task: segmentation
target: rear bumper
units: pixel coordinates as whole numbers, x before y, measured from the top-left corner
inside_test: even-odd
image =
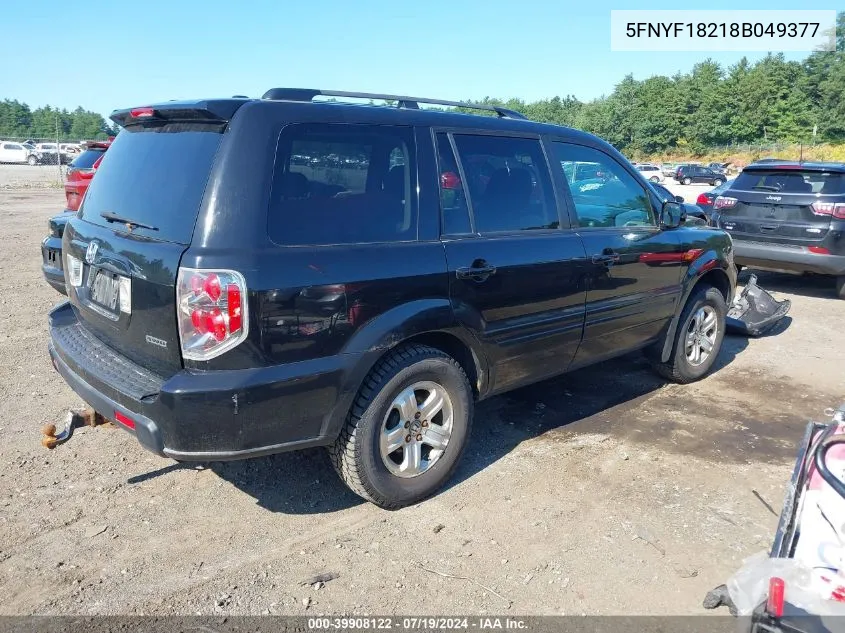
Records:
[[[62,242],[61,238],[52,236],[46,236],[41,244],[42,260],[42,272],[47,282],[55,289],[59,292],[66,295],[65,281],[64,277],[62,257]]]
[[[817,254],[811,252],[805,247],[787,247],[772,243],[752,242],[734,238],[735,262],[740,265],[798,272],[810,272],[837,276],[845,274],[845,256]]]
[[[80,324],[70,304],[65,302],[50,312],[50,353],[55,367],[73,390],[105,418],[113,420],[117,411],[135,421],[135,435],[142,446],[156,454],[183,461],[212,461],[233,460],[328,444],[335,438],[338,419],[344,418],[355,392],[345,389],[350,373],[361,355],[341,355],[286,365],[245,370],[206,371],[182,370],[167,379],[157,376],[108,347]]]

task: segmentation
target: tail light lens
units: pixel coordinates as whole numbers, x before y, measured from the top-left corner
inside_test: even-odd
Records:
[[[710,202],[706,194],[702,193],[700,194],[699,194],[696,200],[696,204],[699,205],[708,205]]]
[[[715,210],[719,210],[732,208],[736,205],[738,201],[736,198],[725,196],[718,196],[715,200],[713,205]]]
[[[816,201],[811,206],[813,213],[820,216],[830,216],[837,219],[845,219],[845,203],[822,202]]]
[[[68,253],[66,256],[66,267],[67,281],[74,287],[78,287],[82,285],[83,269],[83,261]]]
[[[785,584],[783,579],[776,577],[771,577],[769,583],[769,590],[767,600],[766,611],[771,615],[777,618],[782,617],[784,612],[785,595]]]
[[[231,270],[203,270],[180,267],[177,282],[177,314],[182,354],[185,359],[207,361],[222,354],[236,346],[246,338],[248,333],[248,314],[246,282],[241,274]]]

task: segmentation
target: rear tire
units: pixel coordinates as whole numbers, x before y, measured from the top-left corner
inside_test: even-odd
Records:
[[[27,160],[28,165],[32,166],[36,166],[38,164],[38,160],[36,156],[30,155]]]
[[[650,178],[650,181],[654,183],[657,183],[661,180],[656,176],[654,176]]]
[[[366,378],[353,404],[338,438],[328,451],[335,470],[351,490],[363,498],[385,509],[396,509],[419,501],[431,495],[444,485],[455,469],[469,436],[473,412],[473,394],[465,372],[454,359],[438,349],[421,345],[406,345],[398,348],[379,361]],[[433,403],[439,399],[442,404],[438,410]]]
[[[839,276],[836,280],[836,285],[837,295],[839,299],[845,300],[845,276]]]
[[[663,377],[674,382],[684,384],[698,380],[708,373],[720,352],[726,327],[725,323],[727,308],[724,297],[719,290],[712,286],[702,286],[695,289],[689,298],[681,314],[675,334],[671,353],[668,362],[654,362],[654,369]]]
[[[684,185],[689,185],[692,183],[691,178],[687,177],[682,180],[682,181]]]
[[[723,184],[723,180],[716,178],[713,182],[713,186],[717,187]]]

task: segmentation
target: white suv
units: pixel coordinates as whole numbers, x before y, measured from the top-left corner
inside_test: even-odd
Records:
[[[640,171],[645,179],[655,183],[663,182],[665,178],[660,167],[652,164],[637,164],[636,169]]]
[[[28,163],[35,166],[37,159],[26,146],[21,143],[15,142],[2,141],[0,144],[0,163]]]

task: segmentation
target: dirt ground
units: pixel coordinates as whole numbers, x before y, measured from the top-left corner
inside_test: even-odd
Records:
[[[0,614],[625,614],[697,614],[706,591],[724,581],[748,555],[769,547],[778,520],[755,491],[778,513],[804,424],[845,399],[841,352],[845,347],[845,303],[835,299],[830,281],[761,273],[760,284],[794,300],[790,319],[775,333],[759,340],[727,337],[715,374],[692,386],[665,385],[637,354],[491,399],[478,406],[468,452],[448,488],[430,501],[391,513],[362,502],[340,484],[321,450],[226,464],[180,465],[145,452],[130,435],[114,428],[83,429],[67,444],[50,453],[40,445],[40,426],[83,404],[54,371],[47,355],[46,312],[62,299],[41,278],[39,245],[49,216],[62,209],[63,192],[45,185],[56,175],[47,168],[0,166],[0,404]],[[306,582],[321,572],[338,575],[320,587]]]

